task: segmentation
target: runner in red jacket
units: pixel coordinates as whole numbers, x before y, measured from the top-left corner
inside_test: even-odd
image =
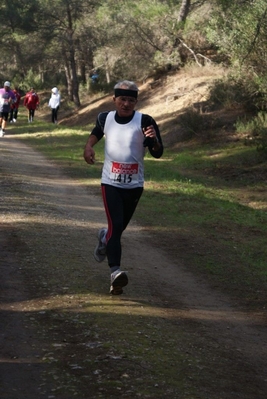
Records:
[[[39,99],[38,95],[34,90],[34,88],[31,88],[29,92],[26,95],[24,99],[24,106],[26,106],[27,107],[29,112],[28,117],[28,122],[33,122],[35,111],[39,106]]]
[[[18,86],[17,88],[16,86],[15,89],[13,91],[14,95],[15,93],[16,101],[11,104],[10,114],[9,118],[9,122],[12,123],[17,121],[18,109],[20,105],[20,101],[21,97]]]

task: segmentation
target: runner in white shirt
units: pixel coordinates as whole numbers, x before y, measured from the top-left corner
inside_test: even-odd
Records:
[[[58,112],[60,105],[61,100],[61,96],[57,87],[53,87],[51,91],[51,96],[49,100],[48,105],[51,109],[51,122],[57,124],[57,120]]]
[[[101,183],[103,200],[109,227],[100,229],[98,235],[99,242],[94,252],[94,257],[100,263],[107,257],[111,275],[111,283],[110,294],[119,295],[123,292],[122,288],[128,284],[128,277],[126,272],[120,269],[121,255],[121,235],[126,228],[132,217],[143,191],[144,179],[144,156],[147,148],[153,157],[160,158],[163,153],[163,146],[158,126],[152,117],[134,110],[138,95],[138,88],[134,82],[124,80],[115,85],[113,99],[116,111],[104,112],[99,114],[94,128],[89,137],[84,150],[84,159],[89,164],[95,164],[95,154],[93,146],[105,135],[105,158],[102,173]]]

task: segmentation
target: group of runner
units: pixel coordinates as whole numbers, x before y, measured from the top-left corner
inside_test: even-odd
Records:
[[[8,80],[4,84],[3,88],[0,89],[0,137],[3,137],[5,135],[6,127],[7,122],[12,123],[17,123],[18,111],[21,100],[21,95],[20,91],[18,87],[11,89],[11,84]],[[39,105],[39,97],[33,87],[31,87],[24,97],[23,104],[28,110],[28,122],[32,123],[34,119],[36,109],[38,109]],[[51,97],[49,101],[48,105],[51,109],[51,115],[52,123],[57,123],[57,115],[60,103],[61,98],[58,90],[55,86],[51,91]]]
[[[4,84],[3,88],[0,89],[0,137],[3,137],[5,134],[6,126],[7,122],[12,123],[17,123],[18,111],[21,100],[21,96],[20,91],[18,87],[11,89],[11,84],[8,80]],[[32,87],[29,92],[25,94],[23,105],[27,107],[28,111],[28,121],[31,122],[33,121],[35,111],[39,105],[39,97]]]

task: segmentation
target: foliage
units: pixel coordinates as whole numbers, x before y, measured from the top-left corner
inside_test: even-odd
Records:
[[[38,1],[34,0],[2,0],[0,18],[1,32],[5,39],[9,37],[10,33],[18,32],[22,34],[27,33],[34,32],[38,27],[38,22],[36,17],[38,13]]]
[[[196,136],[203,135],[203,133],[207,131],[206,130],[210,128],[208,118],[206,118],[205,114],[203,114],[193,107],[188,109],[179,117],[179,122],[182,128],[183,133],[183,137],[187,139],[190,139]]]
[[[250,58],[251,61],[259,53],[260,47],[260,41],[266,37],[264,17],[266,12],[265,7],[263,7],[263,0],[255,0],[253,4],[244,2],[241,8],[239,2],[234,2],[218,1],[219,5],[215,10],[207,27],[207,33],[210,40],[219,46],[220,50],[225,52],[231,57],[232,61],[241,64]]]
[[[132,2],[127,0],[100,2],[93,0],[58,0],[54,1],[48,0],[30,2],[27,9],[24,0],[22,9],[18,8],[17,0],[13,0],[12,4],[23,23],[14,24],[14,31],[8,31],[11,46],[9,50],[16,58],[13,77],[19,70],[23,79],[29,68],[42,75],[43,85],[47,86],[52,77],[63,71],[66,76],[65,81],[70,97],[77,86],[77,81],[87,84],[92,68],[101,68],[104,72],[102,76],[103,83],[109,83],[126,77],[130,79],[140,80],[153,75],[155,70],[163,69],[168,65],[178,65],[182,62],[179,50],[180,43],[177,39],[186,28],[186,22],[179,22],[181,2],[153,0],[150,4],[143,0]],[[33,34],[29,37],[25,35],[28,31],[21,31],[21,26],[28,26],[28,10],[33,10],[29,27]],[[196,43],[197,34],[191,32],[195,25],[191,23],[188,31],[195,39],[190,41],[190,45]],[[199,20],[196,16],[196,2],[191,6],[194,12],[192,21]],[[5,10],[10,16],[11,5]],[[190,21],[190,12],[186,16]],[[13,71],[12,64],[9,70]]]
[[[23,82],[19,83],[18,85],[22,90],[27,91],[32,87],[36,89],[37,90],[41,89],[43,85],[41,80],[40,77],[41,76],[36,75],[32,69],[29,69],[29,70],[24,79]]]
[[[234,2],[229,0],[179,1],[166,1],[154,0],[150,2],[139,0],[135,2],[128,0],[109,0],[102,2],[95,0],[11,0],[1,2],[0,35],[2,42],[2,50],[0,64],[0,79],[9,79],[24,86],[28,85],[28,71],[39,77],[44,88],[56,84],[62,84],[66,86],[69,99],[79,106],[79,86],[88,88],[92,71],[96,67],[101,73],[98,89],[104,90],[119,79],[126,78],[140,81],[149,77],[157,78],[159,71],[169,71],[182,67],[189,62],[197,62],[200,68],[210,58],[209,52],[216,53],[213,62],[227,62],[233,69],[236,83],[228,81],[217,88],[223,101],[230,103],[236,100],[238,86],[244,93],[237,99],[248,104],[254,103],[259,110],[266,101],[267,91],[267,75],[265,69],[267,58],[267,8],[265,0],[238,0]],[[181,19],[182,12],[186,7],[186,12]],[[230,94],[234,89],[234,97]]]
[[[241,105],[248,111],[266,110],[267,94],[267,75],[265,72],[260,75],[255,74],[252,70],[247,70],[246,68],[236,69],[238,70],[230,69],[225,77],[219,80],[214,81],[210,89],[210,100],[213,105],[228,108],[235,107]]]
[[[259,112],[256,117],[249,120],[238,120],[236,124],[236,128],[237,132],[242,133],[246,133],[246,137],[245,142],[246,145],[251,145],[256,146],[257,150],[267,159],[267,112]]]
[[[267,6],[265,0],[245,1],[237,1],[233,2],[226,0],[217,0],[217,7],[214,12],[206,29],[208,39],[218,47],[219,51],[225,53],[230,60],[236,74],[239,73],[240,78],[250,86],[249,90],[251,94],[258,94],[253,98],[265,97],[267,93],[267,77],[265,68],[267,57]]]
[[[244,80],[239,76],[235,76],[230,74],[224,78],[215,81],[210,88],[210,93],[209,100],[215,109],[219,107],[222,108],[230,109],[233,107],[241,104],[248,109],[252,106],[251,103],[251,94]]]
[[[149,3],[142,1],[137,2],[123,1],[115,2],[111,0],[102,5],[98,10],[97,15],[100,31],[98,31],[98,38],[102,44],[98,49],[95,55],[98,63],[103,64],[107,63],[111,71],[111,79],[119,80],[126,76],[130,79],[138,80],[143,78],[148,75],[152,68],[154,55],[157,50],[163,51],[164,46],[166,46],[166,37],[161,30],[162,20],[168,9],[166,4],[156,1]],[[105,30],[107,25],[110,27],[109,31]]]

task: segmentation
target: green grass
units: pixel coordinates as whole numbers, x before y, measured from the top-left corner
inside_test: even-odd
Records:
[[[266,181],[266,161],[262,160],[254,148],[245,146],[241,141],[200,144],[196,143],[182,147],[178,150],[165,149],[164,156],[158,161],[147,155],[145,161],[145,172],[146,178],[145,191],[134,218],[147,229],[158,235],[163,247],[170,253],[183,259],[189,269],[195,272],[206,273],[208,278],[220,281],[223,287],[233,293],[237,288],[250,286],[249,301],[258,300],[258,291],[263,292],[267,281],[267,248],[266,244],[267,220],[266,208],[267,196],[264,188]],[[32,146],[55,162],[72,178],[79,179],[81,183],[93,189],[99,189],[101,171],[103,159],[104,139],[95,147],[96,155],[96,165],[88,166],[83,159],[83,150],[89,133],[93,126],[88,126],[82,129],[56,126],[38,121],[31,125],[25,124],[17,125],[15,132],[17,138]],[[175,245],[176,239],[179,246]],[[184,243],[184,249],[180,243]]]

